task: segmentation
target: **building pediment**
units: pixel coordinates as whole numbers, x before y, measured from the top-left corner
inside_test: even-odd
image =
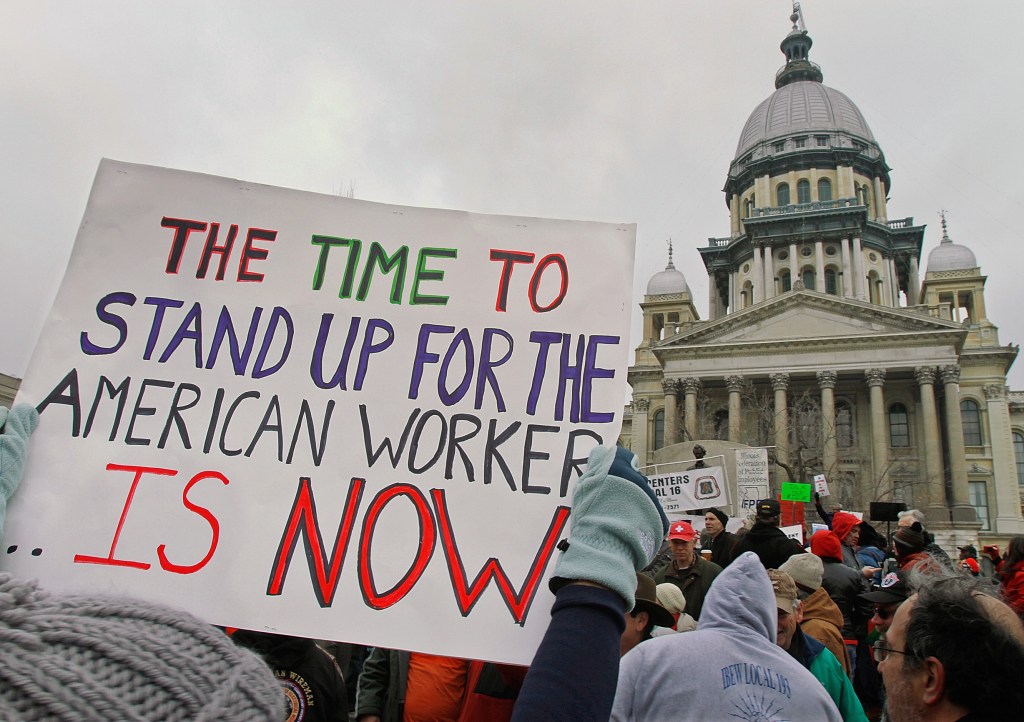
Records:
[[[913,337],[931,338],[934,342],[951,341],[960,348],[967,333],[962,324],[932,317],[912,310],[887,307],[806,290],[799,290],[782,295],[719,319],[691,327],[657,344],[656,353],[675,348],[711,345],[794,344],[881,342],[890,341],[904,343]]]

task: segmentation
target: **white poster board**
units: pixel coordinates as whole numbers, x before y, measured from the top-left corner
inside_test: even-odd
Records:
[[[803,534],[803,529],[802,525],[793,525],[791,526],[781,527],[781,530],[787,537],[796,541],[802,545],[804,543]]]
[[[818,496],[829,496],[830,492],[826,478],[823,474],[818,474],[813,477],[814,491],[820,495]]]
[[[491,216],[371,203],[165,169],[102,161],[62,286],[17,399],[41,407],[41,423],[32,440],[26,477],[8,514],[2,567],[57,591],[88,590],[124,593],[181,606],[211,623],[472,658],[527,663],[547,626],[552,598],[546,585],[555,544],[566,535],[571,490],[593,445],[616,442],[625,397],[635,226]]]
[[[669,515],[677,515],[687,510],[714,507],[721,507],[730,503],[723,467],[707,467],[703,468],[652,475],[648,476],[650,483],[664,510]]]
[[[749,449],[737,449],[735,453],[736,479],[739,501],[740,513],[747,512],[755,507],[758,500],[769,497],[769,470],[767,450],[762,448],[751,448]]]

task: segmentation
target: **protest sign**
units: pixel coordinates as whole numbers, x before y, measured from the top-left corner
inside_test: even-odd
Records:
[[[690,509],[726,506],[729,502],[723,467],[707,467],[672,473],[649,475],[650,484],[667,514],[676,515]]]
[[[829,496],[830,494],[827,482],[825,476],[822,474],[817,474],[813,478],[814,491],[821,496]]]
[[[784,482],[781,486],[781,496],[782,500],[799,502],[811,502],[811,485],[805,483],[793,482]]]
[[[757,501],[769,497],[769,471],[767,450],[762,448],[750,448],[735,450],[736,481],[741,511],[746,511],[754,508]]]
[[[790,526],[781,527],[781,531],[789,538],[794,540],[803,545],[804,541],[803,536],[803,525],[792,525]]]
[[[527,663],[544,631],[552,598],[545,584],[558,540],[566,535],[572,487],[595,443],[616,443],[625,395],[635,226],[504,217],[370,203],[146,166],[102,161],[62,286],[18,397],[41,408],[41,420],[31,445],[25,482],[10,506],[2,567],[57,591],[102,590],[173,603],[212,623],[464,657]]]

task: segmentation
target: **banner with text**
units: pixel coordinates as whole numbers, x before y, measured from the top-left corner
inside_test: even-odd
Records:
[[[186,608],[211,623],[463,657],[528,663],[546,627],[552,598],[545,584],[556,543],[567,534],[571,491],[594,444],[617,442],[625,396],[636,226],[495,216],[387,205],[106,160],[100,166],[64,280],[18,397],[43,413],[31,447],[25,482],[10,506],[2,567],[53,589],[126,593]]]
[[[708,467],[704,468],[663,474],[656,474],[648,477],[653,489],[667,515],[678,515],[687,510],[726,506],[729,502],[723,467]]]

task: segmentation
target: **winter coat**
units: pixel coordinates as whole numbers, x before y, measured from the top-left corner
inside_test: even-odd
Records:
[[[868,722],[862,705],[855,692],[851,680],[844,672],[834,655],[823,645],[815,639],[798,630],[794,637],[790,653],[800,661],[823,686],[838,708],[845,722]]]
[[[757,522],[750,530],[739,539],[734,548],[734,555],[738,556],[747,551],[752,551],[757,555],[765,569],[777,569],[790,557],[798,553],[804,553],[803,548],[795,541],[790,539],[777,527],[770,523]]]
[[[1020,562],[1009,568],[1005,568],[1000,574],[1002,582],[1002,595],[1007,604],[1012,607],[1016,613],[1024,618],[1024,562]]]
[[[682,572],[677,572],[671,561],[665,566],[655,571],[652,575],[656,584],[669,582],[677,586],[682,592],[686,601],[684,612],[699,621],[702,608],[705,598],[714,580],[721,573],[722,568],[716,564],[706,561],[697,553],[693,566]]]
[[[697,631],[647,640],[622,657],[611,719],[620,722],[646,720],[708,721],[729,719],[739,710],[752,720],[756,714],[799,722],[837,722],[842,719],[832,699],[810,672],[776,643],[777,613],[771,583],[755,554],[740,555],[718,577],[709,591]],[[585,678],[587,669],[576,669],[573,674]]]
[[[355,707],[357,719],[364,715],[375,715],[380,717],[383,722],[402,722],[402,708],[405,698],[410,653],[406,651],[374,648],[364,662],[362,673],[359,678]]]
[[[866,637],[867,622],[873,615],[873,605],[858,596],[863,593],[869,592],[870,588],[861,574],[852,570],[841,562],[830,558],[823,558],[823,573],[822,586],[840,610],[844,620],[842,633],[845,640],[862,639]]]
[[[708,544],[704,545],[703,549],[710,549],[712,553],[710,561],[724,569],[732,560],[734,555],[733,550],[737,540],[735,535],[728,531],[724,530]]]
[[[803,621],[800,626],[805,633],[824,645],[839,661],[845,674],[850,675],[850,667],[847,649],[844,642],[842,631],[844,624],[844,618],[839,608],[824,588],[819,587],[816,591],[803,600]]]

